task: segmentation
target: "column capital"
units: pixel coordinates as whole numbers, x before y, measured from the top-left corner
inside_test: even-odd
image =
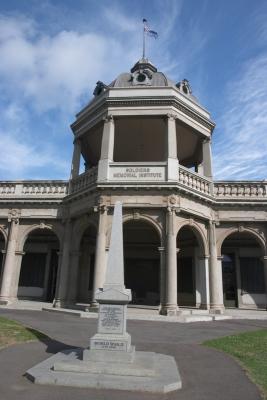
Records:
[[[104,117],[103,118],[104,123],[107,123],[112,122],[113,124],[114,120],[113,115],[111,114],[109,115],[107,115]]]
[[[166,116],[167,120],[170,120],[175,121],[177,119],[177,115],[173,113],[167,113]]]
[[[167,206],[167,213],[172,214],[174,214],[176,211],[176,207],[174,206]]]
[[[10,209],[8,212],[8,222],[10,222],[14,221],[15,224],[19,224],[19,220],[21,213],[21,211],[17,209]]]
[[[266,255],[262,257],[263,261],[267,261],[267,255]]]
[[[102,204],[101,205],[97,205],[93,207],[93,211],[96,213],[100,212],[102,215],[105,211],[106,213],[109,209],[109,206]]]
[[[215,226],[216,225],[216,221],[211,219],[211,220],[208,221],[209,226],[212,227],[210,226]]]

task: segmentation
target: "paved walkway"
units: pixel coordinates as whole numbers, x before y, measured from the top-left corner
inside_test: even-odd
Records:
[[[200,322],[193,324],[186,324],[145,321],[128,321],[128,330],[132,336],[132,340],[138,350],[153,351],[173,355],[176,359],[182,377],[183,389],[164,396],[121,391],[112,391],[81,389],[65,387],[34,385],[23,376],[26,370],[63,348],[72,347],[87,347],[90,336],[96,331],[96,320],[79,318],[69,315],[64,315],[42,311],[16,310],[0,309],[0,315],[7,316],[46,333],[51,339],[45,342],[37,342],[12,346],[0,351],[0,363],[1,367],[0,380],[0,400],[7,400],[106,400],[116,400],[121,399],[138,400],[175,400],[260,400],[260,395],[256,386],[250,382],[245,373],[236,362],[223,353],[205,347],[200,344],[203,340],[256,329],[267,328],[267,320],[233,320],[206,322]]]

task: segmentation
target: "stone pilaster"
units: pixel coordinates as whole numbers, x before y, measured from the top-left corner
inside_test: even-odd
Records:
[[[216,235],[215,222],[210,220],[209,227],[209,236],[210,258],[209,274],[210,284],[210,306],[211,310],[217,313],[221,313],[224,311],[223,296],[222,270],[221,260],[217,256],[216,239]]]
[[[164,306],[166,302],[166,262],[165,251],[165,247],[158,247],[158,250],[160,254],[160,314],[164,313]]]
[[[204,140],[202,145],[203,153],[203,160],[202,164],[203,170],[203,175],[207,177],[208,178],[212,179],[213,175],[212,170],[212,158],[211,147],[211,143],[210,139],[205,139],[207,140]]]
[[[17,259],[16,251],[18,235],[19,225],[19,212],[16,210],[11,210],[9,214],[8,220],[9,224],[9,230],[7,246],[3,269],[1,288],[0,295],[0,302],[6,304],[16,300],[17,296],[18,286],[18,280],[20,265],[17,261],[21,261],[21,257]]]
[[[98,165],[98,180],[100,181],[104,181],[108,180],[109,163],[113,161],[114,145],[114,135],[115,133],[113,116],[109,114],[104,120],[104,125],[102,138],[101,151],[101,156]]]
[[[167,254],[166,277],[166,303],[162,309],[162,313],[169,315],[175,315],[178,309],[177,300],[177,253],[176,242],[175,219],[175,211],[173,208],[169,207],[167,211]]]
[[[67,294],[69,274],[70,251],[72,231],[72,223],[70,219],[67,219],[65,226],[64,238],[63,247],[61,254],[59,258],[59,266],[57,280],[57,286],[55,298],[53,305],[55,307],[65,307],[67,300]]]
[[[200,288],[199,286],[200,296],[200,304],[199,308],[204,309],[210,309],[210,300],[209,279],[209,258],[208,256],[198,257],[199,278]]]
[[[103,287],[105,277],[106,267],[106,240],[107,218],[107,212],[108,210],[106,206],[99,206],[99,223],[96,244],[95,264],[94,273],[93,287],[92,296],[92,301],[91,306],[96,308],[97,304],[95,298],[95,294],[98,289]]]
[[[75,304],[77,297],[78,284],[79,272],[79,261],[81,253],[80,251],[71,251],[70,256],[70,257],[69,280],[68,285],[67,302],[71,304]]]
[[[173,181],[178,182],[179,173],[178,168],[177,148],[176,127],[176,116],[172,114],[168,114],[167,117],[167,141],[168,139],[167,148],[167,172],[168,178],[167,176],[168,181]]]
[[[80,140],[76,139],[74,142],[73,155],[72,159],[71,170],[70,179],[74,179],[75,178],[79,175],[80,163],[81,149],[81,145]]]

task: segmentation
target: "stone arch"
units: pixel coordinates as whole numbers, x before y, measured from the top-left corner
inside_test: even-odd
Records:
[[[199,246],[202,252],[202,255],[203,257],[208,256],[209,252],[208,248],[208,244],[207,239],[204,232],[203,231],[202,227],[201,227],[195,222],[194,221],[190,223],[187,221],[182,222],[184,223],[179,224],[176,236],[177,237],[180,231],[183,227],[187,227],[191,229],[193,231],[197,238]]]
[[[18,246],[18,250],[22,252],[26,241],[30,234],[39,229],[49,230],[53,232],[57,237],[59,241],[60,245],[61,248],[63,239],[62,236],[62,231],[58,226],[54,224],[41,223],[39,224],[34,224],[25,228],[21,235],[20,240]]]
[[[151,217],[147,215],[143,214],[138,215],[138,216],[136,219],[133,214],[127,214],[123,216],[123,224],[133,220],[136,221],[142,221],[146,222],[153,227],[156,231],[158,235],[160,243],[162,244],[162,229],[158,223]]]
[[[58,228],[51,224],[41,223],[29,226],[24,229],[19,245],[20,250],[22,256],[18,272],[19,272],[18,287],[18,298],[25,299],[33,299],[39,301],[52,301],[54,298],[58,275],[58,257],[61,245]]]
[[[224,234],[220,236],[217,242],[217,252],[218,256],[221,256],[221,251],[224,241],[231,235],[238,232],[242,233],[242,232],[251,234],[255,239],[258,243],[262,249],[263,255],[267,255],[266,242],[266,241],[257,231],[252,228],[247,227],[241,229],[237,227],[232,227],[234,228],[229,228]]]
[[[151,220],[147,218],[134,218],[130,215],[124,217],[123,230],[125,282],[126,286],[132,290],[133,302],[135,304],[158,306],[160,301],[160,254],[159,249],[161,246],[161,236],[158,229],[155,229],[155,224],[151,223]]]
[[[97,233],[98,229],[98,225],[96,221],[92,219],[86,218],[82,218],[84,219],[79,219],[76,221],[75,222],[73,228],[73,246],[72,244],[73,249],[78,251],[80,247],[80,245],[83,235],[88,227],[91,226],[93,226],[96,230]]]

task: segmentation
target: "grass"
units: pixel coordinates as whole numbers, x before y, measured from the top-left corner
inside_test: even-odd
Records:
[[[267,400],[267,330],[256,330],[258,331],[248,332],[240,334],[207,341],[202,344],[225,352],[236,358],[241,365],[247,372],[252,381],[258,385],[261,390],[264,399]]]
[[[42,333],[30,328],[24,326],[19,323],[0,316],[0,349],[15,344],[19,343],[32,341],[46,339],[47,337]]]

